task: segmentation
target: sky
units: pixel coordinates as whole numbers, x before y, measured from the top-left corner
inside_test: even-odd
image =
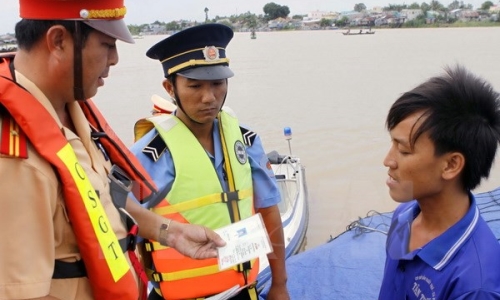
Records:
[[[265,4],[272,2],[280,5],[287,6],[290,10],[290,16],[299,14],[303,15],[315,10],[326,11],[335,11],[339,12],[353,10],[355,3],[364,3],[368,9],[377,6],[386,6],[390,4],[410,4],[414,2],[420,3],[425,1],[419,0],[301,0],[185,0],[125,0],[125,4],[127,8],[127,13],[125,20],[127,24],[139,25],[156,21],[169,22],[175,20],[180,20],[205,21],[205,7],[209,9],[208,16],[213,19],[216,16],[225,16],[236,15],[248,12],[256,14],[263,14],[263,8]],[[14,32],[15,23],[20,20],[18,0],[2,0],[3,4],[0,4],[0,34]],[[464,4],[471,4],[476,8],[480,7],[485,0],[464,0]],[[453,0],[440,0],[441,4],[447,6]]]

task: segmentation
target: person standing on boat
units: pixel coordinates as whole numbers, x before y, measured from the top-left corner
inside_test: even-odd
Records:
[[[431,78],[403,95],[390,108],[386,122],[392,140],[390,149],[383,163],[389,169],[387,183],[391,197],[400,204],[394,213],[386,244],[386,263],[379,299],[500,299],[500,245],[489,227],[480,214],[471,190],[478,186],[482,178],[487,178],[494,160],[500,137],[500,97],[488,82],[472,74],[463,67],[458,66],[454,68],[447,68],[446,74]]]
[[[214,232],[203,226],[184,224],[160,217],[126,197],[132,188],[138,199],[152,200],[156,197],[163,197],[139,163],[115,135],[90,99],[104,83],[110,68],[118,62],[116,39],[132,43],[132,38],[123,20],[126,10],[122,0],[19,0],[21,21],[17,23],[15,31],[19,47],[17,53],[0,58],[0,183],[2,216],[0,220],[0,299],[111,299],[130,300],[145,299],[147,279],[136,254],[135,241],[137,232],[147,238],[159,240],[194,258],[211,258],[217,255],[216,246],[222,246],[226,243]]]
[[[158,186],[168,188],[169,192],[165,199],[156,203],[150,201],[146,205],[157,213],[181,222],[201,224],[215,229],[249,217],[255,213],[260,213],[270,237],[274,252],[268,255],[272,274],[272,285],[267,299],[289,299],[286,283],[287,277],[284,260],[285,256],[282,224],[277,204],[281,199],[275,178],[259,137],[252,131],[240,125],[233,112],[223,106],[228,92],[228,79],[234,75],[228,66],[229,60],[226,56],[226,48],[234,33],[229,27],[219,24],[205,24],[183,30],[161,41],[147,51],[147,57],[161,61],[166,79],[162,85],[178,107],[173,113],[148,118],[154,128],[137,141],[131,149],[151,175]],[[246,262],[226,271],[219,271],[217,260],[194,261],[178,253],[173,249],[157,247],[156,243],[147,241],[145,247],[152,258],[151,278],[155,288],[148,299],[181,299],[202,298],[225,291],[236,285],[247,287],[232,299],[257,299],[255,284],[259,269],[257,260]]]

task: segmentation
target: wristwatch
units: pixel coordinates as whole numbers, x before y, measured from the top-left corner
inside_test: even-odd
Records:
[[[167,246],[167,240],[168,230],[171,222],[170,218],[167,223],[160,226],[159,236],[158,241],[161,245],[166,246]]]

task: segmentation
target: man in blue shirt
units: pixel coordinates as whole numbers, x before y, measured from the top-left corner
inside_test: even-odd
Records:
[[[392,142],[383,164],[389,169],[387,183],[392,199],[401,204],[394,213],[386,244],[387,253],[384,276],[379,296],[379,300],[411,299],[500,299],[500,245],[486,223],[480,215],[473,195],[469,192],[480,184],[481,178],[487,178],[495,156],[500,136],[500,98],[490,84],[468,72],[465,68],[459,66],[447,69],[446,74],[429,79],[412,90],[403,94],[391,107],[386,122]]]
[[[228,66],[229,61],[226,55],[226,47],[234,34],[229,27],[219,24],[204,24],[181,31],[156,44],[147,53],[148,57],[161,61],[165,74],[164,87],[178,107],[172,114],[159,114],[147,119],[154,128],[137,141],[131,149],[149,173],[157,185],[169,191],[166,198],[156,203],[148,203],[150,209],[170,219],[186,223],[201,224],[214,229],[245,219],[255,213],[260,213],[270,238],[273,250],[268,256],[272,274],[272,286],[267,299],[289,299],[286,283],[285,256],[282,223],[277,205],[281,198],[273,173],[259,137],[246,127],[241,126],[231,110],[223,107],[228,89],[228,79],[234,75]],[[259,270],[256,260],[238,265],[234,269],[219,271],[215,260],[195,261],[182,256],[173,249],[161,249],[161,235],[159,245],[152,241],[146,241],[145,248],[152,258],[150,279],[155,285],[148,299],[187,299],[211,296],[238,285],[245,288],[236,296],[230,299],[256,299],[255,281]],[[140,124],[143,129],[146,122],[141,120]],[[141,135],[136,129],[136,137]]]

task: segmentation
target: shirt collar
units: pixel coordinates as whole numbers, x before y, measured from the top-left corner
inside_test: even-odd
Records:
[[[440,270],[446,266],[454,255],[469,238],[476,227],[479,217],[479,213],[474,196],[469,193],[469,198],[471,201],[469,209],[465,216],[449,229],[423,247],[421,251],[417,254],[421,258],[435,269]]]
[[[15,69],[15,77],[17,82],[22,86],[42,104],[47,111],[53,118],[57,124],[59,128],[63,128],[62,124],[52,104],[42,91],[30,80],[21,73]]]
[[[407,253],[407,249],[409,240],[410,227],[411,223],[420,210],[416,201],[397,216],[397,222],[393,233],[395,236],[387,245],[389,253],[393,259],[413,259],[414,256],[418,256],[424,261],[436,270],[441,270],[446,266],[454,255],[468,239],[476,227],[479,217],[479,211],[476,205],[475,197],[469,192],[470,206],[464,217],[442,234],[431,241],[420,249]]]

